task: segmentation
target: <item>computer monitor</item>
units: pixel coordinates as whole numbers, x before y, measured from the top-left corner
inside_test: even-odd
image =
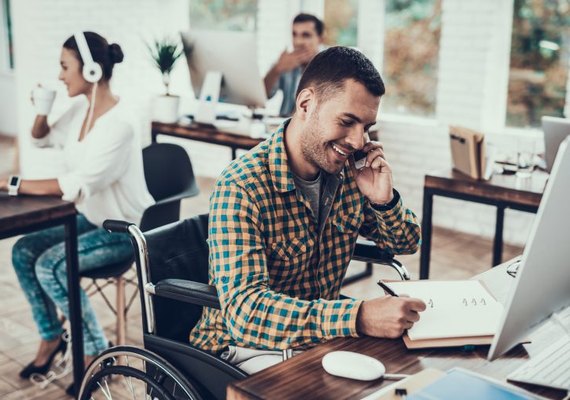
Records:
[[[516,277],[516,281],[511,289],[500,324],[488,354],[488,359],[491,360],[503,354],[528,336],[531,331],[545,321],[554,313],[570,305],[570,247],[568,239],[568,231],[570,227],[570,214],[568,210],[568,199],[570,199],[570,150],[569,139],[565,139],[560,146],[536,216],[522,258]]]
[[[222,31],[194,30],[181,34],[182,41],[188,64],[193,88],[195,95],[199,97],[208,71],[219,71],[222,76],[222,83],[219,97],[221,101],[253,107],[264,107],[267,100],[264,84],[258,68],[256,36],[250,32]]]
[[[570,134],[570,119],[560,118],[548,116],[542,116],[542,126],[544,134],[545,160],[547,172],[551,172],[560,143]]]

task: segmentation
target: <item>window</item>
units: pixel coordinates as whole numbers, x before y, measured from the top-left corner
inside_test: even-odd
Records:
[[[203,1],[190,1],[190,19],[192,28],[205,29],[247,31],[256,31],[256,22],[257,0],[205,0]]]
[[[384,54],[383,77],[385,81],[387,94],[382,101],[382,108],[385,113],[411,115],[429,117],[435,114],[439,44],[441,29],[441,0],[386,0]]]
[[[0,71],[7,71],[14,68],[13,42],[12,33],[12,26],[10,12],[10,0],[1,0],[0,13],[1,21],[0,25],[3,29],[0,33]]]
[[[357,44],[358,0],[326,0],[324,6],[324,12],[325,34],[324,43],[329,46],[334,46],[338,45],[355,47]]]
[[[519,127],[540,126],[541,115],[563,116],[566,94],[570,53],[570,3],[566,0],[546,0],[542,1],[524,0],[514,0],[512,36],[507,108],[507,125]]]

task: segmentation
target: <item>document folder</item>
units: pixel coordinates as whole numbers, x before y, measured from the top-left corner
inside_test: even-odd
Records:
[[[451,153],[453,165],[454,169],[475,179],[483,179],[485,172],[485,157],[484,134],[464,127],[454,126],[450,126],[449,132]]]
[[[360,400],[400,400],[404,397],[411,400],[449,400],[453,399],[472,400],[486,399],[501,400],[528,400],[537,399],[538,397],[523,389],[499,380],[494,379],[462,368],[453,368],[445,372],[430,367],[403,380],[382,389]]]

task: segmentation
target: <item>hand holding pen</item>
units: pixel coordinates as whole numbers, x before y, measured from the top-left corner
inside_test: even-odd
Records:
[[[383,282],[378,284],[387,290],[388,295],[365,301],[361,304],[357,317],[357,333],[369,336],[387,338],[397,338],[401,336],[405,330],[410,328],[420,319],[419,312],[426,310],[426,305],[421,299],[399,296]]]
[[[380,279],[377,283],[385,292],[388,295],[395,297],[399,297],[399,295],[392,290],[388,285],[381,280]]]

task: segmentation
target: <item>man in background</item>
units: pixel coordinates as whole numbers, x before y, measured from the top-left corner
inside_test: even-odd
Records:
[[[283,93],[283,100],[280,111],[280,116],[290,116],[294,109],[295,105],[295,95],[300,78],[305,68],[313,57],[318,53],[323,42],[324,24],[321,20],[313,15],[301,13],[294,18],[292,28],[292,33],[293,51],[291,52],[284,50],[277,61],[268,72],[264,79],[265,88],[268,97],[272,97],[279,88]]]

